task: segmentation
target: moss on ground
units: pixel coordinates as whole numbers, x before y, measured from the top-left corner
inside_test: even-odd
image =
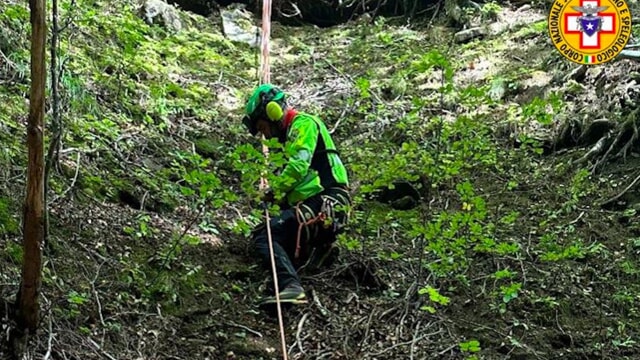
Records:
[[[304,273],[303,280],[313,304],[286,312],[287,338],[295,354],[321,357],[326,350],[341,358],[387,357],[392,358],[459,356],[478,339],[481,357],[637,358],[633,340],[637,335],[637,239],[640,229],[635,206],[619,212],[595,209],[594,199],[619,193],[636,163],[616,164],[609,174],[597,175],[566,165],[578,154],[571,150],[557,157],[544,157],[541,143],[528,128],[552,132],[559,116],[571,115],[568,101],[558,103],[546,95],[551,86],[531,84],[532,80],[557,75],[549,69],[567,67],[547,42],[544,20],[464,45],[453,45],[451,28],[406,26],[379,17],[373,24],[357,22],[326,29],[273,25],[272,80],[286,89],[301,109],[320,112],[337,139],[357,194],[352,226],[338,241],[342,252],[337,264],[321,273]],[[170,356],[178,358],[275,358],[280,339],[276,325],[254,305],[266,278],[242,233],[248,233],[252,203],[242,195],[250,163],[232,155],[242,144],[259,145],[240,125],[243,100],[256,83],[257,49],[225,39],[216,20],[181,13],[188,26],[180,32],[169,32],[138,19],[134,1],[76,1],[77,7],[63,7],[61,19],[74,15],[74,24],[61,37],[63,121],[65,128],[60,159],[62,171],[53,173],[52,244],[48,248],[43,291],[50,305],[59,358],[96,358],[95,347],[87,339],[104,339],[102,351],[124,358]],[[28,88],[28,14],[23,3],[0,3],[0,50],[12,63],[0,66],[0,184],[0,242],[5,250],[0,262],[0,283],[16,284],[21,258],[18,219],[26,156],[23,140]],[[404,213],[366,199],[364,192],[402,178],[415,182],[424,200],[420,207]],[[34,341],[34,354],[47,350],[47,334]],[[0,295],[10,297],[17,288],[9,285]],[[578,88],[572,84],[566,93],[575,95]],[[491,90],[504,94],[491,101]]]
[[[15,214],[18,213],[16,203],[9,198],[4,197],[0,197],[0,236],[15,235],[19,235],[19,222]]]

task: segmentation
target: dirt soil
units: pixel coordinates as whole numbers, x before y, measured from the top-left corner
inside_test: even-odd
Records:
[[[404,214],[374,202],[362,202],[362,207],[382,209],[376,231],[348,234],[367,245],[352,251],[342,244],[339,258],[329,268],[300,274],[310,303],[283,311],[288,359],[473,359],[474,352],[460,345],[477,339],[479,346],[475,359],[640,359],[639,299],[640,218],[636,213],[640,193],[630,190],[615,210],[602,209],[598,204],[618,194],[631,182],[640,163],[637,154],[611,162],[598,173],[583,172],[570,164],[587,150],[579,147],[533,157],[511,147],[525,125],[500,138],[508,152],[498,162],[508,177],[490,169],[476,169],[470,178],[490,213],[484,223],[498,224],[492,234],[506,249],[498,254],[469,249],[463,269],[449,277],[438,276],[419,264],[442,261],[424,252],[425,242],[394,230],[394,217],[431,215],[456,206],[455,188],[444,186],[429,193],[418,210]],[[45,279],[42,290],[42,330],[31,339],[29,358],[64,359],[155,359],[268,360],[282,358],[279,328],[274,312],[257,307],[257,299],[264,294],[268,277],[252,254],[250,240],[220,226],[248,213],[248,204],[230,204],[205,219],[184,206],[169,212],[146,211],[125,202],[98,201],[80,191],[74,191],[51,204],[51,241],[46,247]],[[355,35],[347,28],[325,30],[320,36],[312,29],[276,27],[275,31],[304,32],[301,43],[274,42],[274,79],[288,88],[302,105],[313,109],[342,103],[359,92],[352,80],[372,66],[394,74],[384,52],[354,58]],[[518,105],[552,90],[567,91],[556,75],[568,69],[544,67],[559,61],[547,44],[546,36],[529,29],[530,23],[510,29],[507,19],[541,19],[539,11],[511,9],[501,15],[506,29],[481,42],[461,46],[456,65],[458,84],[488,85],[498,76],[519,86],[502,88],[505,107]],[[395,116],[411,107],[411,100],[398,95],[374,125],[354,126],[359,120],[329,124],[347,153],[355,153],[361,140],[391,128]],[[0,297],[10,303],[18,290],[20,235],[16,234],[0,239],[5,250],[0,259]],[[566,96],[570,107],[586,112],[591,105],[585,99],[593,97],[588,84],[604,77],[607,84],[629,69],[636,73],[638,67],[623,61],[586,74],[583,93]],[[428,284],[449,298],[447,306],[436,306],[417,290]],[[393,35],[426,44],[430,32],[396,27]],[[427,91],[440,80],[436,71],[424,76],[423,86],[409,91]],[[191,246],[181,243],[183,232],[203,241]],[[534,59],[537,65],[522,73],[523,62],[512,57]],[[372,91],[381,95],[388,84],[382,79],[372,84]],[[9,306],[1,306],[3,334],[7,328]],[[225,107],[235,108],[234,92],[227,89]],[[9,349],[1,341],[0,358],[9,358]],[[509,281],[495,275],[505,269],[513,274]],[[4,187],[16,194],[21,190],[7,180]],[[502,122],[503,107],[496,111],[496,127]],[[203,230],[207,222],[217,226],[217,233]],[[362,117],[354,103],[346,110]],[[293,46],[306,56],[291,56]],[[508,222],[507,218],[517,212],[517,221]],[[520,284],[516,291],[506,291],[514,283]],[[527,42],[512,53],[513,44]],[[225,180],[236,185],[237,179],[228,176]],[[439,109],[446,118],[453,112]]]

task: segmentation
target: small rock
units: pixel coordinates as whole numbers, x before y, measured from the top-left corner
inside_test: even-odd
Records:
[[[139,16],[143,18],[147,24],[151,25],[156,23],[174,31],[180,31],[182,28],[182,23],[178,15],[178,11],[175,7],[160,0],[145,0],[139,10]]]
[[[518,12],[523,12],[528,10],[531,9],[531,5],[530,4],[526,4],[522,6],[515,11]]]
[[[467,29],[459,32],[454,35],[454,39],[456,43],[465,43],[471,40],[484,37],[487,33],[486,30],[480,27],[473,28]]]
[[[256,26],[251,14],[241,6],[237,6],[235,7],[230,7],[221,11],[222,22],[223,26],[223,31],[226,37],[232,41],[237,42],[242,42],[254,47],[260,46],[260,38],[261,30]]]
[[[491,82],[491,87],[488,93],[492,100],[497,101],[502,100],[506,92],[506,80],[502,78],[496,78]]]
[[[523,85],[527,88],[534,87],[545,88],[551,84],[552,80],[552,76],[545,72],[537,70],[531,73],[529,77],[523,81]]]

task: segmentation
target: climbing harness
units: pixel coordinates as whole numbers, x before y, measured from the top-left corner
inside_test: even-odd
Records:
[[[325,230],[331,229],[331,233],[336,234],[340,232],[346,225],[350,216],[351,210],[349,204],[349,200],[343,196],[320,195],[322,203],[319,213],[313,217],[313,210],[301,202],[295,205],[295,210],[296,216],[299,224],[296,241],[296,247],[294,255],[294,262],[298,262],[300,258],[300,254],[302,250],[302,230],[306,229],[305,238],[308,241],[317,237],[321,227]],[[310,215],[308,221],[302,208],[303,207],[309,210],[305,213]],[[349,209],[342,209],[342,213],[339,212],[339,206],[345,206]],[[313,228],[311,226],[320,223],[320,225]],[[342,197],[342,199],[337,198]]]
[[[270,83],[269,50],[270,20],[271,16],[271,0],[263,0],[262,23],[262,34],[260,44],[262,48],[262,52],[259,77],[261,84]],[[283,322],[281,305],[279,293],[279,289],[273,244],[268,207],[265,207],[265,223],[266,227],[274,285],[280,334],[281,334],[282,351],[284,360],[288,359],[286,342]],[[265,177],[262,175],[260,185],[261,190],[266,189],[268,185]],[[268,156],[268,147],[263,143],[263,153],[266,160]]]
[[[294,262],[298,261],[300,257],[300,253],[302,246],[301,237],[302,239],[302,231],[306,226],[307,233],[306,240],[310,239],[311,237],[309,233],[310,226],[317,223],[326,221],[326,216],[322,211],[316,216],[309,219],[305,221],[305,217],[300,208],[304,204],[298,203],[296,206],[296,211],[295,211],[297,218],[299,224],[298,229],[296,241],[296,247],[294,257]]]

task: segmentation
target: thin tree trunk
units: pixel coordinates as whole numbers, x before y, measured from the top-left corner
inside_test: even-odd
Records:
[[[53,166],[57,167],[59,150],[62,134],[62,125],[60,113],[59,80],[59,75],[57,62],[58,58],[57,51],[59,34],[58,15],[58,0],[52,0],[52,30],[50,50],[51,65],[50,69],[51,85],[52,124],[51,128],[53,136],[48,147],[44,177],[44,201],[45,217],[44,240],[44,246],[49,246],[49,225],[48,202],[50,172]]]
[[[411,9],[409,17],[410,17],[412,21],[416,15],[418,6],[419,0],[413,0],[413,5]]]
[[[29,0],[32,30],[31,39],[31,76],[30,105],[27,129],[28,167],[26,197],[24,206],[23,239],[24,252],[22,274],[22,280],[18,296],[18,326],[20,330],[32,333],[37,329],[39,320],[39,294],[41,282],[42,252],[42,246],[44,235],[44,145],[43,137],[44,127],[46,69],[45,60],[46,27],[45,12],[45,0]]]

